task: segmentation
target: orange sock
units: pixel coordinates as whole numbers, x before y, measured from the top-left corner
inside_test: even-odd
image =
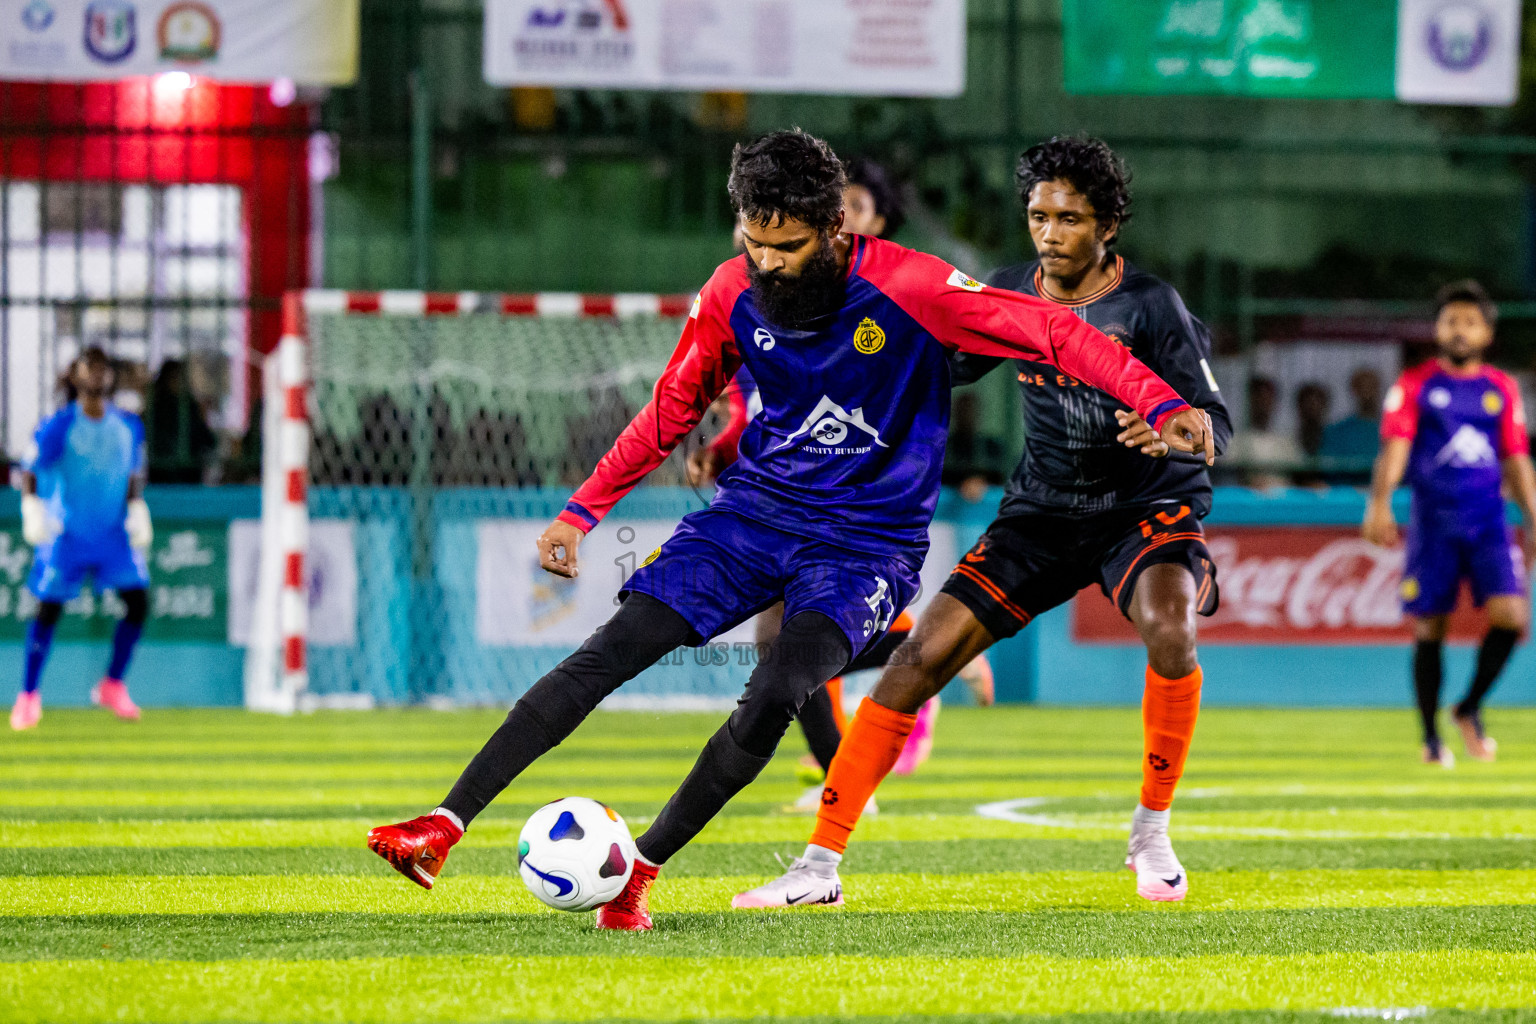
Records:
[[[839,853],[843,852],[868,800],[896,762],[916,721],[916,715],[896,712],[864,698],[844,735],[828,774],[811,843]]]
[[[1165,679],[1148,667],[1143,703],[1144,742],[1143,777],[1141,804],[1152,811],[1168,810],[1182,774],[1198,715],[1203,674],[1199,666],[1190,675],[1174,680]]]
[[[830,699],[835,723],[840,734],[846,735],[849,723],[843,706],[843,677],[837,676],[829,680],[825,685],[826,692]]]

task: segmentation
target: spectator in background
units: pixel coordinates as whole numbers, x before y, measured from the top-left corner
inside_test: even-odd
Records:
[[[1293,438],[1272,428],[1273,420],[1278,407],[1278,387],[1269,377],[1256,376],[1250,379],[1248,387],[1248,430],[1236,433],[1232,441],[1228,456],[1242,471],[1241,481],[1248,486],[1263,488],[1281,487],[1289,483],[1289,473],[1302,459],[1302,449]]]
[[[1355,369],[1348,385],[1356,408],[1353,413],[1324,429],[1320,454],[1328,460],[1327,467],[1333,467],[1324,476],[1331,484],[1364,485],[1369,482],[1372,463],[1379,449],[1380,416],[1382,404],[1382,382],[1377,372],[1368,366]]]
[[[197,398],[188,386],[186,363],[172,358],[163,363],[151,389],[145,418],[147,430],[148,476],[151,483],[184,484],[202,484],[211,458],[217,454],[218,439],[209,426]]]
[[[1303,455],[1310,465],[1296,473],[1294,483],[1305,486],[1321,486],[1325,481],[1316,466],[1316,459],[1321,453],[1331,399],[1331,395],[1327,387],[1317,381],[1310,381],[1301,385],[1296,394],[1296,403],[1298,419],[1297,443]]]
[[[888,239],[897,232],[906,221],[900,191],[884,167],[873,161],[855,157],[845,165],[848,184],[844,190],[843,201],[845,217],[844,231]]]

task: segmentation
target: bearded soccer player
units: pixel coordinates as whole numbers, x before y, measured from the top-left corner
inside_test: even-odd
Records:
[[[936,259],[881,240],[841,234],[843,167],[825,143],[797,130],[771,134],[735,150],[728,191],[743,223],[747,253],[721,264],[695,302],[682,338],[648,403],[538,541],[542,567],[558,575],[576,576],[580,540],[692,430],[744,361],[758,384],[764,409],[742,436],[738,461],[721,475],[713,505],[685,517],[669,540],[624,583],[619,610],[579,650],[527,691],[433,814],[369,832],[369,846],[415,882],[429,888],[463,829],[528,765],[571,733],[607,694],[680,645],[698,645],[781,600],[785,606],[783,630],[752,673],[735,711],[707,743],[694,768],[636,844],[640,854],[624,892],[598,911],[599,928],[649,930],[648,893],[660,867],[759,773],[805,699],[879,638],[914,595],[937,497],[949,399],[948,347],[994,356],[1029,355],[1116,393],[1172,446],[1191,451],[1211,445],[1211,422],[1135,358],[1060,306],[983,286]]]
[[[846,181],[843,193],[843,234],[888,238],[906,222],[900,191],[884,167],[868,159],[857,158],[844,162]],[[800,766],[800,771],[820,771],[805,781],[813,783],[787,811],[794,813],[814,813],[820,805],[821,785],[847,726],[843,705],[842,676],[835,676],[809,697],[797,716],[811,754]],[[739,369],[728,392],[729,413],[725,427],[711,443],[692,452],[688,459],[688,479],[693,486],[713,481],[737,459],[740,436],[762,405],[748,370]],[[919,709],[918,721],[894,770],[899,774],[911,774],[931,753],[939,700],[936,696]],[[881,668],[906,639],[915,624],[910,613],[904,610],[879,642],[868,647],[843,673]],[[981,706],[993,703],[992,668],[983,654],[959,673]],[[757,650],[766,650],[782,628],[783,605],[779,604],[763,611],[755,620]],[[745,252],[742,225],[738,222],[732,235],[738,252]],[[864,813],[878,812],[872,798]]]
[[[752,907],[842,903],[838,866],[865,801],[893,766],[921,705],[974,656],[1095,582],[1139,631],[1148,655],[1143,702],[1142,788],[1132,819],[1126,866],[1136,872],[1138,894],[1150,900],[1175,901],[1186,896],[1189,880],[1168,839],[1170,807],[1193,736],[1203,680],[1196,653],[1196,616],[1213,614],[1217,604],[1216,572],[1199,522],[1211,509],[1210,459],[1188,459],[1164,446],[1141,414],[1082,376],[1026,356],[1015,360],[1027,434],[1024,456],[1008,485],[998,518],[960,563],[920,619],[911,639],[918,652],[889,667],[857,712],[830,771],[811,844],[783,877],[736,897],[733,906]],[[1024,152],[1016,176],[1038,261],[997,271],[990,283],[1028,294],[1105,332],[1168,381],[1195,407],[1209,413],[1217,452],[1231,436],[1230,422],[1209,367],[1209,335],[1171,287],[1116,255],[1113,248],[1129,215],[1128,176],[1120,159],[1098,139],[1057,138]],[[961,377],[984,373],[1000,361],[984,358]]]
[[[1401,596],[1415,633],[1413,677],[1424,740],[1422,761],[1451,768],[1455,759],[1439,736],[1436,722],[1442,678],[1442,647],[1463,580],[1469,580],[1476,605],[1486,608],[1489,625],[1467,693],[1452,711],[1469,757],[1494,761],[1497,743],[1485,734],[1480,710],[1529,620],[1526,562],[1536,553],[1536,475],[1531,464],[1525,414],[1518,386],[1509,375],[1483,363],[1483,354],[1493,342],[1498,310],[1478,283],[1466,281],[1444,287],[1437,297],[1436,341],[1439,356],[1405,372],[1387,395],[1381,429],[1384,447],[1377,459],[1363,532],[1366,539],[1385,546],[1396,545],[1397,531],[1390,505],[1392,492],[1406,474],[1413,496]],[[1505,518],[1504,484],[1521,509],[1526,528],[1524,557]]]
[[[19,731],[37,726],[41,717],[40,680],[64,603],[78,596],[88,575],[97,589],[114,589],[127,608],[114,633],[111,659],[105,676],[91,692],[92,702],[127,720],[138,720],[140,711],[130,698],[123,678],[147,617],[148,568],[145,553],[153,537],[148,508],[141,495],[146,470],[143,426],[138,417],[111,404],[115,370],[105,352],[93,346],[74,360],[61,383],[68,403],[37,428],[34,453],[22,475],[23,538],[37,550],[27,587],[39,601],[37,616],[28,628],[23,684],[10,716],[11,727]]]

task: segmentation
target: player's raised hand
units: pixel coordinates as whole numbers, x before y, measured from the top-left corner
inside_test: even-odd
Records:
[[[1363,538],[1373,544],[1387,548],[1395,547],[1398,542],[1398,530],[1389,504],[1384,504],[1372,501],[1368,506],[1362,529]]]
[[[1181,452],[1204,455],[1207,465],[1215,465],[1214,434],[1210,417],[1204,410],[1188,408],[1166,419],[1160,433],[1161,440],[1170,448]]]
[[[576,527],[557,519],[536,539],[542,568],[556,575],[567,578],[574,578],[579,575],[577,551],[584,534]]]
[[[1128,448],[1139,448],[1142,453],[1154,458],[1166,457],[1170,449],[1153,428],[1136,412],[1124,410],[1117,410],[1116,417],[1123,431],[1117,436],[1117,440]]]

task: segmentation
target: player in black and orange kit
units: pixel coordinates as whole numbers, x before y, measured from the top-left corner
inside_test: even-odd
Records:
[[[811,845],[783,877],[735,898],[739,908],[840,902],[837,866],[864,804],[896,760],[921,704],[976,655],[1096,582],[1138,630],[1148,651],[1143,707],[1143,785],[1133,820],[1126,865],[1137,873],[1137,893],[1152,900],[1180,900],[1187,891],[1187,877],[1167,837],[1169,809],[1193,734],[1203,679],[1196,655],[1196,616],[1216,611],[1216,572],[1199,523],[1212,507],[1207,460],[1168,453],[1140,419],[1109,395],[1041,362],[1013,360],[1024,399],[1026,454],[1009,482],[999,516],[956,568],[911,635],[918,654],[889,667],[850,725],[829,774]],[[1209,366],[1208,331],[1186,308],[1174,288],[1116,256],[1113,247],[1128,216],[1128,177],[1119,158],[1101,141],[1059,137],[1031,149],[1022,156],[1016,177],[1038,261],[997,271],[989,283],[1066,306],[1154,368],[1193,406],[1210,414],[1218,454],[1231,436],[1230,421]],[[1004,360],[963,356],[951,361],[956,384],[976,379]]]

